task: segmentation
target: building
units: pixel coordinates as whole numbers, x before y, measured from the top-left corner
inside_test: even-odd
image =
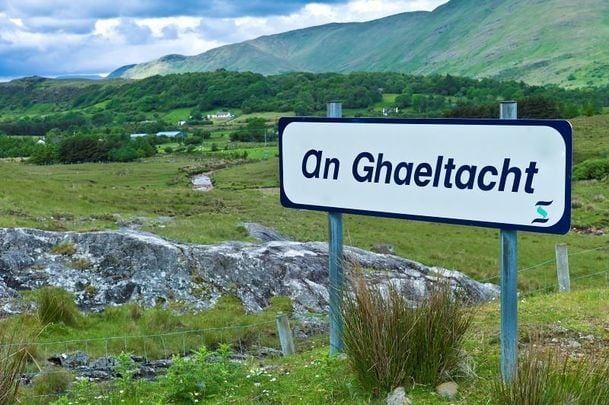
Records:
[[[207,119],[229,119],[234,118],[234,115],[231,113],[227,111],[222,111],[211,114],[206,115]]]
[[[186,134],[182,131],[163,131],[161,132],[156,133],[157,138],[158,137],[163,136],[170,138],[174,138],[179,136],[183,136]]]
[[[149,134],[143,133],[133,133],[135,134],[130,134],[130,139],[135,139],[140,137],[144,137],[148,135]]]

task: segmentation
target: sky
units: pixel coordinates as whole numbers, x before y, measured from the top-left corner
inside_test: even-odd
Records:
[[[448,0],[320,0],[313,2],[305,0],[103,0],[0,0],[0,80],[36,75],[51,77],[76,74],[106,74],[124,65],[149,61],[168,54],[195,55],[219,46],[295,29],[335,22],[367,21],[407,11],[432,10]]]

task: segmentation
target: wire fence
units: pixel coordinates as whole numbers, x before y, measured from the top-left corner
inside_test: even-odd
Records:
[[[609,245],[605,245],[597,247],[568,253],[570,279],[571,287],[575,289],[589,287],[592,286],[588,280],[596,277],[605,281],[609,286]],[[558,291],[557,261],[556,257],[552,257],[529,266],[523,267],[518,270],[520,296],[528,296],[540,293]],[[499,284],[501,277],[498,272],[496,275],[480,280],[483,283],[493,282]],[[592,258],[591,255],[597,255]],[[605,276],[604,280],[601,276]]]

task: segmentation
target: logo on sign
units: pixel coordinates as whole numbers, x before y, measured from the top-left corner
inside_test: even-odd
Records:
[[[549,220],[549,214],[547,210],[543,207],[547,207],[551,205],[552,205],[553,201],[538,201],[536,204],[537,209],[536,211],[539,216],[539,217],[533,220],[532,223],[547,223]]]

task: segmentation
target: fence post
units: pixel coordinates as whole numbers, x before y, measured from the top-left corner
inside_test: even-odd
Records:
[[[286,314],[279,312],[276,318],[276,322],[278,333],[280,339],[281,349],[284,356],[288,356],[295,353],[295,348],[293,340],[292,332],[290,327],[288,318]]]
[[[556,256],[556,261],[558,281],[559,292],[570,292],[570,279],[569,272],[568,253],[567,244],[556,244],[555,248]]]

